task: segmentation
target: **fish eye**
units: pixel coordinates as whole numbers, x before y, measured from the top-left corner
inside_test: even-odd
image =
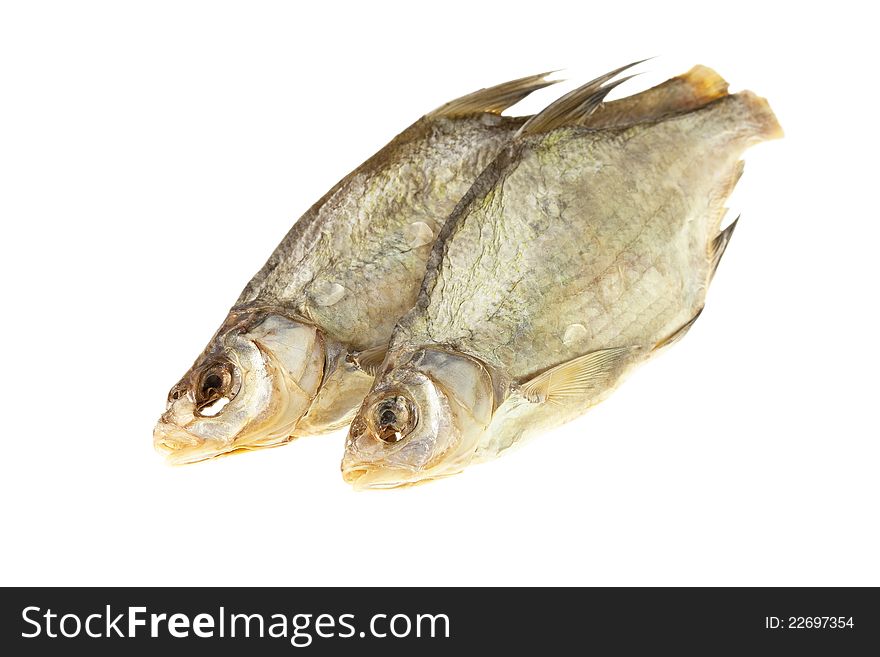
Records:
[[[374,405],[370,416],[374,434],[385,443],[392,444],[399,442],[411,433],[417,423],[417,415],[414,403],[408,397],[398,395],[381,400]]]
[[[217,374],[213,374],[213,373],[204,378],[202,385],[203,394],[207,396],[211,394],[222,386],[222,378]]]
[[[218,414],[233,395],[232,391],[233,373],[231,364],[227,362],[220,362],[209,366],[197,377],[193,391],[198,414],[204,416],[212,416]]]

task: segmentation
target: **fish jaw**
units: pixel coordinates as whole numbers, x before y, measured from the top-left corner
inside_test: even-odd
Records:
[[[155,450],[166,457],[166,462],[172,465],[182,465],[202,461],[232,451],[235,446],[225,444],[219,441],[207,441],[192,434],[172,424],[160,420],[155,427],[153,435],[153,445]]]
[[[343,479],[356,491],[402,488],[419,485],[440,478],[450,476],[455,473],[447,473],[436,476],[426,476],[424,472],[406,469],[373,468],[367,465],[351,465],[347,467],[343,463]]]
[[[342,473],[344,481],[352,486],[354,490],[361,490],[402,487],[413,483],[418,477],[418,473],[404,469],[377,469],[367,464],[347,463],[343,462]]]
[[[160,421],[154,430],[153,444],[156,451],[164,456],[166,461],[170,465],[187,465],[245,451],[252,451],[282,446],[295,439],[299,435],[279,435],[271,439],[262,441],[258,444],[247,444],[227,443],[222,441],[206,440],[196,437],[186,431]]]
[[[359,429],[360,423],[355,422],[351,427],[346,451],[342,461],[341,468],[343,479],[357,490],[363,490],[373,488],[388,488],[402,486],[419,479],[423,474],[422,468],[415,466],[408,466],[401,462],[397,462],[392,465],[387,462],[386,446],[365,430]]]
[[[426,469],[408,466],[401,464],[390,466],[379,461],[374,462],[356,457],[347,453],[343,459],[341,467],[343,480],[356,491],[375,490],[411,487],[459,473],[462,469],[448,470],[440,472],[430,468]]]

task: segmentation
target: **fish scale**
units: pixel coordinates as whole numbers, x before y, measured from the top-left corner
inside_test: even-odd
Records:
[[[323,327],[331,335],[354,350],[370,348],[387,341],[396,320],[413,304],[418,289],[410,281],[421,278],[430,249],[428,244],[415,249],[406,248],[405,238],[408,228],[417,221],[437,230],[451,207],[467,190],[473,178],[512,135],[523,121],[504,117],[491,126],[475,117],[450,121],[419,122],[393,155],[394,164],[350,177],[314,214],[314,225],[320,225],[320,233],[311,232],[309,216],[299,221],[277,249],[287,254],[250,284],[240,297],[235,307],[275,305],[291,308]],[[331,303],[322,303],[324,290],[334,284],[346,291]],[[390,289],[400,290],[391,300],[375,298]]]
[[[714,126],[719,113],[727,111],[724,104],[663,122],[652,130],[636,127],[611,135],[570,127],[563,135],[539,136],[510,155],[516,161],[497,173],[496,193],[484,203],[474,199],[440,266],[443,283],[433,290],[424,318],[423,340],[453,345],[469,354],[486,358],[484,345],[508,345],[506,360],[489,364],[501,367],[517,380],[590,350],[621,344],[653,345],[685,322],[699,309],[712,263],[706,258],[710,229],[709,215],[718,209],[705,201],[738,159],[738,153],[723,148],[731,137]],[[535,320],[550,315],[566,326],[592,315],[601,318],[590,324],[591,339],[565,346],[558,328]],[[535,189],[565,208],[570,220],[540,222],[540,230],[534,229]],[[571,162],[580,160],[606,162],[598,171],[587,165],[576,182],[570,174],[553,179],[554,161],[570,172]],[[584,283],[554,288],[560,273]],[[721,174],[701,175],[681,162],[692,162]],[[589,236],[585,245],[573,238],[572,231]],[[410,339],[420,342],[415,321]],[[700,244],[699,258],[693,259],[693,244]],[[645,277],[649,269],[666,274]],[[725,104],[740,102],[735,96]]]

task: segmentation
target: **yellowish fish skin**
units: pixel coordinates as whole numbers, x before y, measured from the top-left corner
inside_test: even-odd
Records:
[[[524,123],[525,119],[500,116],[502,110],[550,83],[541,74],[506,83],[457,99],[420,119],[333,188],[298,221],[244,290],[206,349],[169,394],[167,408],[154,429],[154,446],[174,463],[188,463],[231,452],[280,445],[297,436],[324,432],[346,424],[366,394],[397,319],[414,304],[432,245],[446,218],[477,176]]]
[[[602,130],[593,129],[577,114],[568,124],[521,134],[488,167],[449,220],[436,245],[417,304],[399,323],[380,373],[351,426],[342,468],[345,478],[359,488],[402,486],[456,474],[471,462],[492,458],[523,438],[577,417],[609,394],[628,371],[683,335],[702,309],[710,280],[731,231],[720,232],[725,202],[741,173],[741,153],[753,144],[782,135],[768,103],[749,92],[727,95],[723,81],[710,87],[689,109],[662,97],[655,108],[631,100],[632,122],[623,114]],[[691,73],[706,83],[721,78],[700,66]],[[388,413],[390,399],[403,414]]]

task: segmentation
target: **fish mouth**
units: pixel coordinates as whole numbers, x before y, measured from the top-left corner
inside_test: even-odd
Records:
[[[223,446],[201,439],[178,427],[160,421],[154,429],[153,442],[154,449],[165,457],[168,463],[174,465],[182,465],[208,459],[234,449],[232,446]]]
[[[167,453],[199,445],[203,442],[200,438],[172,424],[161,421],[154,427],[153,438],[153,443],[156,450],[163,453]]]
[[[281,446],[293,440],[294,436],[276,439],[271,441],[253,444],[238,442],[226,443],[200,438],[177,426],[161,422],[154,428],[153,443],[155,450],[164,456],[168,465],[185,465],[247,451],[253,451]]]

